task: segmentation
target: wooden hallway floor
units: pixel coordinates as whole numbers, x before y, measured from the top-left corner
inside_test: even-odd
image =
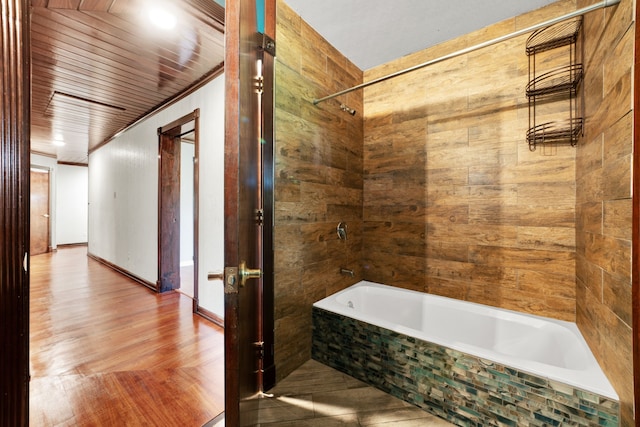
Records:
[[[192,313],[192,300],[177,292],[159,295],[87,257],[87,247],[72,247],[33,257],[31,261],[30,341],[31,369],[30,398],[30,426],[201,426],[224,410],[224,349],[222,328]]]

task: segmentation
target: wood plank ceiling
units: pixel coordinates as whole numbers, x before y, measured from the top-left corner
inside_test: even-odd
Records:
[[[120,131],[155,109],[214,75],[224,66],[224,9],[212,0],[175,0],[167,3],[178,23],[173,30],[162,30],[153,27],[148,18],[148,7],[160,5],[158,0],[32,0],[31,42],[32,62],[31,152],[57,157],[59,162],[87,163],[89,151],[105,143]],[[54,145],[55,140],[64,140],[64,146]]]

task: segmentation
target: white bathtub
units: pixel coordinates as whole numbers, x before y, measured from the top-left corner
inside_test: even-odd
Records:
[[[527,372],[616,400],[618,396],[606,378],[577,327],[574,323],[521,313],[363,281],[315,303],[315,307],[459,351]]]

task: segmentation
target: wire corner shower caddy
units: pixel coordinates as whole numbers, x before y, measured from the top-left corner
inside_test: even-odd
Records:
[[[536,31],[526,41],[526,51],[529,61],[529,82],[525,89],[529,104],[529,127],[526,136],[530,151],[535,151],[537,144],[568,144],[574,147],[583,134],[584,116],[583,87],[581,83],[584,77],[582,48],[583,44],[580,39],[583,17],[579,16],[572,19],[554,24]],[[543,64],[557,60],[554,55],[562,57],[564,53],[560,48],[564,48],[568,57],[568,64],[540,72],[538,62]],[[551,115],[555,120],[540,122],[540,115],[547,119]],[[566,109],[562,104],[566,102]]]

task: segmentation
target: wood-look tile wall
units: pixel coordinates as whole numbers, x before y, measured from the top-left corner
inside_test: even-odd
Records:
[[[362,72],[322,38],[283,2],[279,0],[277,6],[276,116],[275,224],[274,232],[275,260],[275,360],[279,380],[311,357],[311,307],[314,302],[361,279],[362,223],[362,142],[363,138],[362,93],[355,93],[336,101],[330,101],[314,106],[311,101],[362,82]],[[338,239],[336,229],[340,221],[347,223],[348,237],[345,242]],[[358,111],[354,117],[339,109],[341,101]],[[340,267],[354,270],[354,278],[340,274]]]
[[[524,89],[528,81],[528,59],[525,53],[526,35],[449,60],[365,89],[364,160],[364,279],[402,287],[571,321],[575,320],[575,261],[576,149],[567,145],[529,151],[525,136],[528,126],[528,104]],[[574,10],[576,1],[562,1],[545,8],[497,24],[365,72],[364,81],[512,32]],[[545,57],[545,67],[569,60],[561,51]],[[560,111],[551,104],[544,112],[552,116]]]
[[[633,425],[632,324],[631,270],[632,196],[632,66],[634,58],[634,19],[633,0],[622,0],[618,6],[585,16],[585,57],[586,119],[585,136],[577,148],[576,176],[577,218],[576,230],[577,242],[577,323],[590,346],[621,398],[621,425]],[[590,1],[578,0],[578,7],[589,5]]]
[[[622,399],[622,425],[632,425],[631,324],[631,64],[633,60],[633,1],[623,0],[619,6],[587,15],[584,28],[586,65],[586,131],[577,148],[559,146],[530,152],[524,138],[528,125],[528,106],[524,91],[528,78],[524,36],[364,89],[364,100],[358,92],[313,107],[310,100],[361,82],[361,74],[282,2],[278,1],[278,47],[276,107],[276,362],[280,379],[309,357],[311,303],[362,278],[393,285],[577,322]],[[557,16],[586,5],[589,0],[564,0],[364,72],[366,81]],[[347,244],[336,240],[335,227],[339,221],[347,221],[350,235]],[[338,109],[342,101],[359,110],[354,118]],[[354,279],[338,275],[341,265],[355,270]],[[544,59],[550,67],[563,60],[562,52]],[[560,110],[549,105],[544,112],[552,118]]]

